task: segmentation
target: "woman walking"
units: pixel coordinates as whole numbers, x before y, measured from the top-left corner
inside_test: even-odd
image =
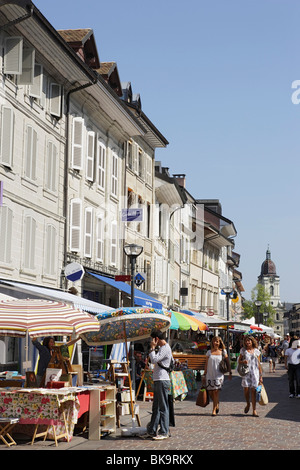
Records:
[[[246,401],[246,406],[244,410],[245,413],[248,413],[250,408],[250,399],[252,404],[252,416],[258,417],[256,409],[256,390],[258,386],[262,384],[262,370],[260,362],[260,351],[258,350],[257,343],[254,337],[250,336],[244,336],[244,345],[240,352],[239,363],[246,364],[249,366],[249,372],[243,377],[242,382],[242,386],[244,390],[244,394]]]
[[[229,373],[229,377],[231,380],[232,376],[230,362],[224,344],[220,337],[214,336],[211,341],[211,349],[207,352],[206,357],[206,361],[204,375],[204,380],[206,388],[213,402],[213,407],[212,416],[216,416],[219,412],[219,391],[221,390],[224,380],[224,374],[219,370],[219,366],[223,356],[227,362],[228,366]]]

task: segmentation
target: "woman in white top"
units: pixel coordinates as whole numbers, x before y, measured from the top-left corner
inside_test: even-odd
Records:
[[[240,350],[239,362],[244,364],[248,364],[249,368],[249,372],[243,377],[242,382],[242,386],[244,390],[244,394],[246,401],[246,406],[244,410],[245,413],[248,413],[250,406],[250,391],[251,393],[251,399],[253,411],[253,416],[258,417],[256,410],[256,390],[258,385],[262,384],[262,370],[260,362],[260,352],[258,349],[257,343],[254,337],[250,336],[245,336],[243,341],[244,347]]]
[[[213,409],[212,416],[216,416],[219,411],[219,391],[222,387],[224,380],[224,374],[219,370],[219,366],[221,361],[224,356],[228,363],[229,377],[231,380],[232,375],[229,358],[223,342],[221,338],[217,336],[214,336],[211,341],[211,349],[207,351],[206,358],[206,362],[204,375],[204,379],[207,391],[208,391],[210,396],[213,401]]]

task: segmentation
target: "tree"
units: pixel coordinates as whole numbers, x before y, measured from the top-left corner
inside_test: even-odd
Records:
[[[270,294],[266,290],[261,284],[257,284],[251,291],[251,300],[246,300],[243,302],[244,318],[248,319],[255,316],[256,323],[264,323],[271,327],[274,323],[274,316],[276,312],[272,306],[270,300]],[[262,302],[262,303],[259,309],[259,320],[257,317],[258,311],[258,307],[254,304],[257,300]],[[265,321],[265,313],[269,314],[268,315]]]

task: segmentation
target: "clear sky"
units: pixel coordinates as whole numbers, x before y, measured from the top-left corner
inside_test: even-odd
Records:
[[[223,215],[233,221],[238,232],[235,249],[241,256],[239,269],[242,273],[246,299],[250,298],[251,290],[255,285],[269,245],[281,282],[281,300],[287,302],[300,302],[300,208],[300,104],[295,104],[300,97],[300,84],[295,83],[299,90],[291,88],[294,81],[300,80],[300,2],[296,0],[156,0],[147,1],[134,0],[107,2],[96,0],[33,0],[36,6],[56,29],[93,28],[100,61],[116,61],[121,82],[131,81],[133,93],[140,93],[143,111],[169,142],[167,149],[158,149],[156,158],[173,174],[186,173],[188,191],[197,199],[219,199],[222,205]]]

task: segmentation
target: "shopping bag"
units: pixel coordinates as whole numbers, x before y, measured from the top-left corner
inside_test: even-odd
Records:
[[[259,404],[263,406],[268,404],[268,398],[267,393],[263,384],[261,389],[260,396]]]
[[[196,402],[196,405],[202,407],[206,407],[209,403],[209,394],[206,389],[207,388],[202,387],[199,391]]]

